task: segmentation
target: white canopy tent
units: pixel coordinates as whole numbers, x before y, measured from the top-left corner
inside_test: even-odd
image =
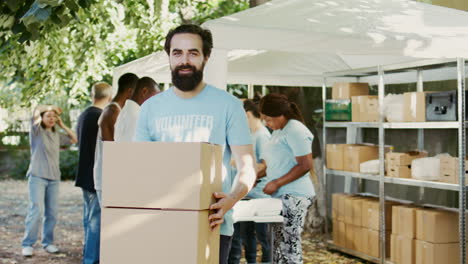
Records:
[[[227,83],[238,83],[271,85],[322,86],[322,73],[327,72],[408,61],[425,58],[439,58],[468,57],[468,12],[406,0],[274,0],[259,6],[228,16],[206,22],[203,26],[210,29],[213,33],[215,49],[206,70],[206,79],[221,88]],[[115,80],[123,73],[128,71],[155,78],[157,82],[171,82],[167,56],[161,52],[148,56],[116,68],[114,74]],[[425,80],[443,80],[456,78],[456,70],[427,72]],[[402,74],[397,78],[392,78],[392,83],[415,81],[414,74]],[[376,79],[361,79],[375,84]]]

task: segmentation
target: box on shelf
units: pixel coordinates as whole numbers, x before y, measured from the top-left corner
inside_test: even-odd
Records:
[[[345,218],[345,200],[352,195],[344,193],[333,193],[332,196],[332,218],[336,220],[344,222]]]
[[[417,208],[412,206],[404,205],[393,205],[392,208],[392,233],[403,237],[410,238],[416,238],[416,212]]]
[[[425,92],[408,92],[404,94],[404,122],[426,122],[426,111]]]
[[[458,214],[455,212],[437,209],[432,209],[420,208],[416,210],[416,239],[429,242],[436,243],[450,243],[459,241],[459,225]]]
[[[379,251],[380,246],[379,231],[369,229],[365,228],[362,228],[362,246],[364,250],[363,254],[364,253],[368,255],[377,258],[381,257],[380,256],[380,249]],[[390,231],[386,231],[385,237],[386,237],[385,241],[386,247],[386,257],[390,256]]]
[[[200,210],[207,209],[214,201],[212,193],[222,191],[222,177],[221,173],[222,159],[222,150],[221,146],[205,143],[176,143],[154,142],[104,142],[103,157],[103,206],[143,208],[163,208]],[[180,161],[185,163],[180,167]]]
[[[379,122],[379,111],[378,96],[352,96],[352,122]]]
[[[369,229],[376,230],[380,230],[379,218],[379,200],[375,199],[376,200],[369,200],[363,201],[362,206],[362,226]],[[397,204],[392,201],[385,201],[385,230],[391,230],[392,226],[392,206]]]
[[[219,246],[220,240],[219,226],[212,231],[209,226],[209,210],[195,211],[179,211],[136,209],[104,208],[102,209],[101,242],[101,263],[123,264],[134,263],[136,259],[138,263],[154,263],[156,259],[158,263],[178,263],[215,264],[219,263]],[[183,248],[183,254],[180,253]]]
[[[347,144],[327,144],[326,147],[326,159],[327,167],[328,169],[339,170],[343,171],[343,167],[344,161],[343,163],[344,153],[344,149]]]
[[[348,224],[345,223],[345,247],[352,250],[355,250],[354,239],[356,231],[354,225]]]
[[[355,226],[362,227],[362,215],[363,205],[364,201],[368,200],[371,198],[361,196],[357,199],[353,199],[352,202],[352,209],[353,219],[353,223]]]
[[[334,243],[339,246],[344,247],[345,247],[346,241],[346,226],[344,222],[335,220],[337,221],[333,221],[333,235]]]
[[[404,165],[406,166],[390,166],[386,168],[387,170],[386,176],[390,177],[401,178],[411,178],[411,170],[409,165]]]
[[[353,242],[354,250],[364,253],[365,251],[365,250],[362,243],[363,243],[363,228],[359,226],[354,226],[354,233]]]
[[[347,99],[333,99],[329,100],[326,100],[325,105],[325,120],[328,121],[351,121],[352,114],[351,111],[351,100]]]
[[[390,257],[392,262],[396,264],[414,264],[416,257],[416,245],[415,247],[416,240],[413,238],[409,238],[391,233],[391,242]]]
[[[360,164],[366,161],[371,160],[378,159],[378,146],[372,145],[361,145],[355,144],[357,145],[347,145],[344,147],[343,170],[346,171],[356,172],[360,172]]]
[[[369,84],[367,83],[356,83],[342,82],[338,82],[333,84],[332,89],[332,99],[351,99],[352,96],[363,95],[368,95],[369,93]]]
[[[429,264],[452,263],[459,263],[459,243],[432,243],[424,241],[417,240],[415,241],[416,253],[416,264]]]
[[[361,224],[357,225],[356,224],[357,222],[361,222],[362,206],[362,202],[363,198],[360,196],[353,196],[355,195],[351,196],[345,197],[344,202],[344,222],[348,224],[356,225],[356,226],[362,226],[360,225]],[[361,206],[361,208],[358,207]]]
[[[423,151],[411,151],[407,152],[403,152],[405,153],[397,152],[390,152],[386,153],[385,157],[387,165],[388,166],[404,166],[411,165],[411,162],[415,159],[424,157],[428,157],[428,153]]]
[[[458,158],[456,157],[442,156],[440,159],[440,182],[444,182],[448,183],[459,184],[459,171]],[[465,170],[467,170],[468,168],[468,160],[465,160]],[[465,171],[465,178],[466,180],[467,171]],[[466,185],[468,185],[468,182],[466,182]]]
[[[458,110],[457,106],[458,98],[457,96],[458,92],[454,90],[450,91],[438,92],[430,93],[426,94],[426,121],[456,121],[458,114]],[[465,99],[467,93],[465,90]]]

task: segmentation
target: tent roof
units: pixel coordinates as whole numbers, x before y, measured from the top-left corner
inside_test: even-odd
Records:
[[[323,73],[371,66],[404,62],[425,58],[468,57],[468,12],[406,0],[273,0],[257,7],[224,17],[206,22],[202,26],[209,28],[213,34],[215,48],[229,50],[227,72],[227,83],[238,83],[268,85],[308,86],[321,86],[323,81]],[[141,76],[149,76],[160,82],[169,83],[171,79],[167,55],[163,52],[158,52],[116,68],[113,75],[117,77],[126,72],[134,72]],[[456,78],[456,70],[452,69],[447,71],[426,72],[427,80],[443,80]],[[394,83],[411,82],[415,81],[415,74],[402,74],[387,80]],[[376,83],[377,78],[367,78],[360,80]]]
[[[251,49],[296,52],[312,54],[321,53],[336,54],[340,56],[351,55],[392,55],[421,58],[443,58],[468,57],[468,12],[407,0],[273,0],[257,7],[240,12],[204,23],[204,26],[210,29],[214,35],[215,47],[225,49]]]

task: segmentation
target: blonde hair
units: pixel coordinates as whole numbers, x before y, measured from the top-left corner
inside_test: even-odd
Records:
[[[98,100],[110,97],[112,94],[112,86],[105,82],[98,82],[94,84],[93,84],[91,92],[91,97]]]

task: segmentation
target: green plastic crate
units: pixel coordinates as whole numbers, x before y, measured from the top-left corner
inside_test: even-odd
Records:
[[[328,121],[352,121],[351,100],[347,99],[332,99],[330,100],[326,100],[325,105],[325,120]]]

